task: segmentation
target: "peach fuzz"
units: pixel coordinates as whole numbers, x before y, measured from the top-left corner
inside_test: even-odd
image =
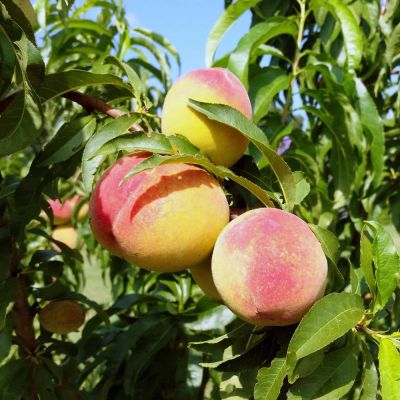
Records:
[[[222,300],[220,295],[215,286],[212,275],[211,268],[211,259],[207,259],[207,260],[200,264],[190,269],[191,274],[194,280],[197,284],[208,297],[216,301],[221,302]]]
[[[262,208],[249,211],[239,216],[226,226],[217,240],[212,257],[212,274],[217,289],[226,305],[236,314],[244,320],[257,325],[289,325],[300,321],[316,300],[323,296],[327,280],[327,261],[319,241],[305,222],[293,214],[273,208]]]
[[[188,98],[205,102],[229,105],[244,114],[248,119],[252,119],[252,110],[250,101],[246,90],[239,80],[229,70],[222,68],[206,68],[192,71],[184,75],[174,83],[168,92],[163,106],[162,121],[162,132],[167,135],[180,134],[184,136],[202,151],[206,153],[214,163],[230,167],[240,159],[247,147],[248,141],[241,133],[234,129],[218,122],[212,121],[194,110],[187,105]]]
[[[83,324],[85,320],[85,312],[83,306],[72,300],[55,300],[47,304],[39,313],[39,321],[42,327],[51,333],[66,334],[78,330]]]
[[[217,181],[207,172],[195,166],[181,163],[163,165],[142,172],[131,177],[120,185],[122,178],[134,167],[149,156],[144,153],[137,153],[120,159],[105,171],[97,184],[90,200],[90,217],[92,230],[97,241],[112,253],[149,270],[171,272],[189,268],[200,263],[210,256],[217,236],[229,220],[229,207],[222,189]]]

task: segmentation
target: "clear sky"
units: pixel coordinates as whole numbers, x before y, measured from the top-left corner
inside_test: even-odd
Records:
[[[180,54],[182,63],[182,73],[205,66],[205,48],[207,37],[212,27],[224,11],[224,0],[123,0],[128,19],[133,27],[137,26],[149,29],[166,37],[176,48]],[[248,11],[232,26],[223,39],[217,52],[219,56],[234,48],[241,36],[249,30],[251,15]]]

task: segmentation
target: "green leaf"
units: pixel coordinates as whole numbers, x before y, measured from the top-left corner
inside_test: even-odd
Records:
[[[131,325],[125,330],[118,334],[112,344],[107,348],[107,372],[111,374],[116,374],[118,371],[122,363],[131,349],[135,347],[139,339],[147,335],[150,330],[157,329],[157,325],[162,325],[165,319],[155,318],[145,318],[140,319]]]
[[[200,154],[197,155],[178,155],[168,156],[154,155],[148,159],[142,162],[136,167],[131,170],[123,179],[122,183],[131,176],[145,170],[153,168],[159,165],[180,162],[193,164],[201,166],[218,177],[225,179],[230,179],[247,189],[252,193],[265,205],[269,207],[274,207],[269,195],[266,191],[254,183],[247,179],[239,176],[235,174],[227,168],[220,166],[216,166],[208,160],[209,159]]]
[[[330,159],[331,167],[335,188],[335,190],[342,192],[348,196],[354,184],[355,177],[354,176],[358,166],[355,162],[356,158],[353,143],[359,144],[363,141],[361,126],[355,118],[351,118],[350,113],[346,110],[345,105],[349,110],[355,112],[351,108],[347,97],[341,93],[329,92],[325,89],[316,91],[308,92],[312,97],[316,98],[321,106],[321,110],[315,107],[305,106],[304,109],[313,114],[326,126],[326,133],[328,133],[332,142],[332,149]]]
[[[361,232],[360,243],[360,265],[366,282],[373,297],[377,296],[376,295],[376,284],[374,272],[372,263],[373,259],[372,244],[369,239],[367,235],[367,227],[368,226],[364,225]]]
[[[12,101],[7,107],[4,112],[0,114],[0,123],[1,127],[0,138],[0,156],[2,156],[16,152],[34,143],[40,134],[43,122],[43,115],[40,103],[34,91],[25,83],[24,90],[16,94]]]
[[[378,375],[376,367],[373,359],[369,349],[365,346],[363,350],[363,354],[364,362],[362,377],[361,381],[362,383],[361,387],[362,389],[360,400],[376,400],[377,396],[378,379]]]
[[[238,77],[246,88],[248,87],[248,74],[249,62],[253,52],[257,50],[258,47],[273,38],[280,35],[286,34],[296,38],[298,27],[294,20],[286,17],[277,16],[275,17],[271,17],[264,22],[259,23],[252,27],[249,32],[240,40],[235,50],[231,54],[229,58],[228,69]]]
[[[112,56],[108,56],[104,62],[108,64],[112,64],[118,66],[121,70],[125,72],[133,89],[132,91],[134,94],[136,99],[140,101],[146,92],[146,88],[144,83],[134,69],[127,64],[121,61],[117,58]]]
[[[238,372],[224,372],[221,377],[218,394],[222,400],[246,400],[251,399],[253,394],[253,390],[255,382],[257,370],[255,369],[247,369],[242,369]]]
[[[175,59],[179,67],[181,66],[181,62],[179,54],[175,47],[164,37],[161,35],[144,28],[143,28],[138,27],[133,30],[151,39],[166,49]]]
[[[298,380],[290,389],[288,400],[306,399],[333,400],[341,399],[349,392],[353,385],[358,372],[358,351],[353,347],[347,346],[345,348],[328,353],[325,357],[321,365],[310,375],[305,378]]]
[[[382,225],[376,222],[366,221],[366,224],[372,228],[374,232],[374,239],[372,245],[372,256],[375,269],[375,276],[377,291],[377,303],[375,304],[374,311],[384,307],[392,295],[397,285],[400,269],[400,259],[392,238]]]
[[[144,151],[167,154],[174,154],[169,138],[164,135],[156,133],[145,133],[139,132],[134,134],[128,134],[109,141],[105,144],[90,157],[93,158],[102,155],[115,154],[119,151],[125,151],[131,153],[137,151]]]
[[[334,272],[339,281],[339,285],[344,285],[344,278],[337,266],[339,255],[339,249],[340,245],[338,239],[333,233],[328,230],[313,224],[308,224],[320,242],[325,255],[332,263],[334,270]]]
[[[68,92],[79,89],[83,87],[103,85],[114,85],[119,86],[131,91],[130,86],[125,83],[119,78],[110,74],[95,74],[87,71],[79,70],[70,70],[68,71],[60,72],[47,75],[43,82],[39,92],[42,101],[46,101],[55,97],[60,96]]]
[[[93,136],[91,138],[86,145],[82,158],[82,177],[84,185],[87,191],[91,193],[94,177],[98,168],[104,159],[104,155],[97,156],[93,158],[92,157],[104,144],[111,140],[128,132],[129,127],[138,120],[138,115],[124,115],[112,121],[105,125]]]
[[[314,352],[323,348],[342,336],[356,325],[361,319],[364,314],[364,310],[362,298],[357,295],[343,292],[341,293],[332,293],[324,297],[315,303],[301,321],[291,339],[288,349],[287,357],[289,370],[293,370],[298,360]]]
[[[305,177],[303,172],[299,171],[294,171],[293,174],[296,186],[296,192],[295,205],[299,205],[310,192],[310,185],[306,178]]]
[[[176,335],[177,327],[170,321],[168,321],[150,334],[148,334],[144,341],[138,347],[126,364],[123,376],[123,386],[126,394],[134,394],[136,388],[136,384],[139,378],[146,368],[152,361],[157,352],[161,351],[164,346]]]
[[[250,83],[249,94],[253,107],[253,118],[254,122],[257,122],[263,118],[268,112],[274,97],[280,92],[287,89],[289,86],[292,78],[286,74],[286,72],[279,68],[274,67],[270,67],[264,69],[260,74],[256,75],[254,79],[252,79]]]
[[[0,369],[0,398],[10,400],[18,400],[25,397],[28,393],[28,389],[31,381],[32,365],[23,359],[18,360],[12,360],[3,365]],[[14,383],[18,382],[18,384]]]
[[[270,166],[277,178],[286,201],[287,208],[290,212],[296,200],[296,183],[292,172],[290,168],[283,159],[275,151],[270,148],[265,135],[253,122],[249,120],[238,111],[229,106],[217,104],[205,103],[192,100],[188,101],[189,106],[208,117],[210,119],[227,125],[236,129],[252,142],[265,156],[269,162]]]
[[[0,61],[1,59],[0,68],[0,97],[5,94],[9,87],[12,81],[13,76],[17,61],[15,51],[11,41],[9,39],[3,29],[2,30],[0,26]]]
[[[276,400],[280,394],[280,390],[283,384],[283,381],[286,375],[286,361],[285,357],[276,357],[271,363],[270,367],[265,368],[261,368],[258,372],[257,377],[257,382],[254,388],[254,400]]]
[[[185,328],[197,331],[208,331],[223,328],[235,320],[236,316],[225,306],[221,305],[207,310],[195,315],[195,320],[191,322],[184,323]]]
[[[45,147],[43,151],[39,156],[37,160],[39,166],[47,166],[56,163],[68,160],[70,158],[79,151],[86,142],[93,134],[96,128],[96,120],[94,116],[85,116],[73,120],[61,126],[61,127],[57,133]]]
[[[18,283],[17,278],[10,278],[4,282],[4,283],[0,288],[1,297],[0,300],[0,332],[4,327],[4,323],[5,325],[7,311],[11,303],[15,300],[17,293],[18,287]]]
[[[101,24],[90,20],[80,19],[68,19],[67,25],[67,29],[76,29],[83,32],[86,31],[91,31],[97,34],[101,35],[112,36],[111,31]],[[53,25],[50,32],[65,28],[64,24],[60,21]]]
[[[300,378],[303,378],[312,374],[320,365],[324,358],[324,354],[323,349],[315,352],[299,360],[294,369],[292,374],[288,377],[289,383],[293,384],[296,381]]]
[[[379,358],[379,369],[381,388],[382,399],[399,400],[400,398],[400,356],[396,347],[391,339],[380,339],[378,360]]]
[[[391,33],[386,45],[385,56],[386,61],[391,68],[393,67],[395,57],[399,57],[398,56],[400,52],[400,25],[398,24],[397,24]]]
[[[211,30],[208,36],[206,46],[206,61],[205,59],[206,66],[210,67],[212,65],[214,56],[217,48],[222,38],[232,24],[245,12],[250,8],[258,4],[262,0],[238,0],[227,7],[222,15],[214,25]]]
[[[355,86],[358,98],[358,105],[361,123],[364,129],[369,132],[372,138],[370,153],[373,175],[373,182],[375,187],[378,187],[382,181],[384,164],[384,155],[385,149],[383,124],[375,103],[361,79],[357,78],[354,78]]]
[[[163,52],[158,48],[149,40],[143,37],[132,37],[131,41],[133,45],[135,44],[143,47],[150,51],[155,58],[158,62],[160,66],[162,75],[162,81],[165,87],[168,87],[170,83],[170,74],[171,76],[170,66],[167,58],[164,52]]]
[[[363,35],[360,26],[348,5],[342,0],[312,0],[313,7],[322,7],[326,9],[337,19],[341,26],[342,33],[347,56],[347,63],[349,71],[353,73],[360,65],[362,57],[363,43]]]

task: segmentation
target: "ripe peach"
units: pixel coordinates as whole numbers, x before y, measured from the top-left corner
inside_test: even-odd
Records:
[[[77,243],[78,235],[76,229],[70,226],[59,226],[54,229],[52,235],[53,239],[54,239],[63,243],[70,247],[72,249],[79,247],[79,243]],[[54,243],[53,246],[54,249],[59,251],[60,249]]]
[[[221,302],[222,298],[216,288],[213,279],[211,269],[211,261],[212,260],[208,259],[201,264],[191,268],[190,271],[193,278],[198,285],[208,297],[214,300]]]
[[[52,200],[54,199],[48,200],[53,213],[54,219],[54,225],[62,225],[67,223],[71,220],[74,208],[78,205],[82,198],[82,196],[76,195],[62,203],[58,199]],[[88,210],[88,205],[84,204],[80,209],[78,213],[78,219],[80,220],[87,214]]]
[[[162,165],[135,175],[120,185],[122,178],[135,166],[148,157],[147,153],[138,153],[121,158],[104,173],[97,184],[90,200],[90,214],[92,230],[98,242],[112,253],[149,270],[169,272],[186,269],[198,264],[210,256],[217,236],[229,220],[229,207],[223,191],[217,181],[207,172],[195,166],[181,163]]]
[[[318,240],[305,222],[293,214],[278,209],[262,208],[249,211],[241,215],[228,224],[217,239],[212,258],[212,274],[217,289],[226,305],[243,320],[259,325],[290,325],[299,321],[318,298],[324,294],[327,278],[327,260]]]
[[[72,300],[56,300],[47,304],[39,313],[39,321],[42,327],[48,331],[53,333],[66,334],[78,330],[83,325],[85,318],[85,312],[83,306]]]
[[[206,68],[192,71],[186,74],[176,81],[168,92],[163,106],[162,125],[162,132],[167,135],[180,134],[186,137],[202,151],[206,153],[215,164],[219,164],[229,167],[236,163],[243,154],[247,147],[249,141],[240,133],[234,129],[218,122],[210,120],[188,106],[187,102],[188,98],[200,101],[228,105],[238,110],[248,118],[252,119],[252,110],[250,101],[246,90],[239,80],[228,70],[223,68]]]

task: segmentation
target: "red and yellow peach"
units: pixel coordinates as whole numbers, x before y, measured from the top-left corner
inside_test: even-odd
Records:
[[[163,108],[162,125],[162,132],[167,135],[179,134],[184,136],[202,151],[206,153],[214,163],[229,167],[236,163],[243,154],[247,147],[248,141],[240,132],[224,124],[211,120],[192,109],[187,104],[188,99],[213,103],[228,105],[238,110],[248,118],[252,119],[252,110],[250,100],[245,88],[241,83],[229,70],[221,68],[206,68],[192,71],[184,75],[173,84],[166,96]]]
[[[218,238],[212,255],[212,274],[215,285],[224,302],[230,309],[244,320],[259,325],[289,325],[298,322],[315,302],[324,294],[327,278],[327,261],[319,241],[305,222],[293,214],[273,208],[262,208],[249,211],[236,218],[226,226]]]
[[[130,170],[148,157],[145,152],[122,157],[104,173],[97,184],[90,200],[90,215],[92,230],[98,242],[112,253],[149,270],[172,272],[192,267],[202,262],[210,256],[217,237],[229,220],[229,207],[223,191],[219,184],[209,173],[195,166],[181,163],[162,165],[150,170],[143,171],[131,177],[121,184],[121,180]]]
[[[66,224],[71,221],[74,209],[82,199],[82,196],[76,195],[71,198],[63,202],[57,199],[53,199],[49,200],[49,204],[52,210],[54,219],[54,225],[61,225]],[[88,210],[88,204],[83,204],[78,213],[78,219],[81,220],[87,214]]]
[[[39,313],[39,322],[44,329],[52,333],[65,334],[78,330],[83,324],[85,320],[85,312],[83,307],[75,301],[65,299],[67,300],[54,300],[47,304]]]

